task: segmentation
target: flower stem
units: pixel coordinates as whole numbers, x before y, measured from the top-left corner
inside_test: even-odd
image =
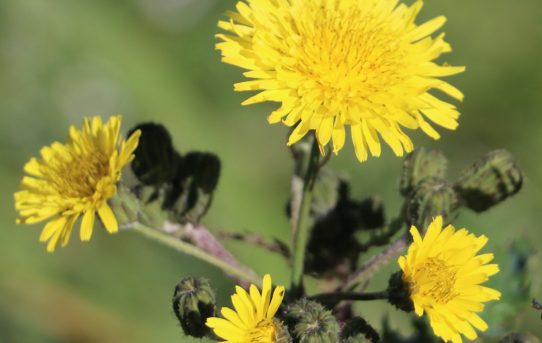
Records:
[[[364,293],[354,292],[346,292],[326,293],[315,295],[308,298],[311,300],[316,301],[330,307],[333,307],[341,301],[348,300],[366,301],[375,300],[381,300],[388,299],[389,295],[388,291],[386,289],[385,291]]]
[[[377,270],[386,265],[396,256],[407,247],[407,234],[404,234],[386,247],[383,251],[368,260],[357,270],[352,274],[341,288],[345,290],[352,290],[354,289],[372,276]]]
[[[261,281],[257,275],[233,266],[223,260],[216,257],[193,245],[165,234],[157,230],[148,227],[140,223],[135,223],[129,226],[130,228],[146,237],[161,243],[178,251],[196,258],[220,269],[227,274],[238,279],[259,285]]]
[[[319,158],[320,154],[317,140],[313,137],[313,143],[304,178],[302,198],[297,217],[297,222],[294,228],[293,245],[293,264],[291,278],[291,292],[295,298],[303,295],[303,277],[305,257],[307,242],[309,237],[310,223],[309,217],[312,200],[314,182],[318,172],[319,166]]]

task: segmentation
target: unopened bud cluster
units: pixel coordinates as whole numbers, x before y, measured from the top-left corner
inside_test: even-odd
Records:
[[[170,134],[164,126],[152,123],[145,123],[137,126],[132,131],[141,130],[141,138],[135,153],[135,157],[131,164],[131,173],[126,173],[123,182],[125,186],[139,203],[137,215],[137,220],[151,227],[161,227],[166,220],[181,223],[189,222],[196,223],[205,215],[209,207],[220,176],[221,162],[216,155],[204,152],[188,152],[183,155],[174,148]],[[125,201],[124,197],[121,201]]]
[[[400,185],[400,191],[406,198],[405,215],[407,224],[421,228],[426,227],[433,217],[440,215],[448,219],[461,205],[477,212],[482,212],[498,204],[519,191],[523,182],[523,174],[511,154],[504,150],[495,150],[482,157],[473,164],[463,170],[459,179],[454,182],[450,182],[447,177],[447,159],[441,152],[422,148],[407,156],[405,160]]]

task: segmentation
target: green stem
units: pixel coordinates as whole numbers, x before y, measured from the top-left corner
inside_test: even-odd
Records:
[[[304,179],[303,190],[299,212],[293,238],[293,264],[291,278],[291,291],[293,295],[297,297],[302,295],[303,291],[303,277],[305,257],[306,248],[309,235],[310,225],[309,217],[312,200],[314,183],[319,167],[319,158],[320,154],[317,140],[314,138],[312,147]]]
[[[385,291],[375,292],[370,293],[348,292],[325,293],[316,295],[309,297],[310,300],[316,301],[325,305],[331,308],[340,302],[345,300],[358,301],[383,300],[388,299],[389,295],[388,291],[386,289]]]
[[[235,267],[195,246],[170,236],[159,231],[148,227],[140,223],[134,223],[130,228],[146,237],[161,243],[179,252],[181,252],[196,258],[220,269],[230,276],[259,285],[261,281],[256,275]]]

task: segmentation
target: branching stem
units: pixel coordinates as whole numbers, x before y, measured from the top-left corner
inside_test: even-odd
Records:
[[[140,223],[135,223],[129,226],[130,228],[146,237],[161,243],[174,249],[175,250],[191,256],[203,261],[220,269],[230,276],[249,282],[259,285],[261,281],[259,277],[253,273],[233,266],[224,260],[212,255],[201,249],[191,244],[178,239],[160,231],[148,227]]]

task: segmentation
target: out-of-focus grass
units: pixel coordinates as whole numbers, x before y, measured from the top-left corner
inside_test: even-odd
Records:
[[[232,83],[240,79],[240,71],[222,64],[213,46],[217,19],[234,0],[163,0],[83,1],[3,0],[0,4],[0,183],[2,189],[0,215],[0,340],[8,342],[185,342],[168,304],[175,283],[185,275],[207,275],[216,287],[222,304],[226,303],[233,286],[218,271],[128,232],[110,236],[98,230],[90,243],[84,245],[74,238],[69,246],[50,256],[38,242],[39,227],[16,227],[12,196],[20,180],[22,164],[45,144],[65,138],[69,124],[79,124],[84,115],[124,113],[125,129],[140,121],[160,121],[170,129],[179,150],[209,150],[221,155],[224,167],[219,189],[206,223],[215,230],[250,230],[289,240],[288,223],[284,215],[284,204],[288,196],[290,163],[285,145],[286,129],[267,125],[265,118],[271,106],[240,107],[244,95],[232,92]],[[450,19],[444,30],[455,51],[444,60],[468,66],[467,72],[453,79],[466,94],[460,128],[436,143],[416,134],[416,144],[442,149],[450,156],[452,173],[490,149],[506,147],[516,155],[528,178],[521,195],[481,216],[463,212],[456,224],[490,236],[488,250],[501,249],[518,236],[529,238],[535,248],[539,248],[542,168],[539,158],[542,141],[542,71],[538,60],[542,53],[541,1],[527,0],[512,3],[504,0],[444,0],[427,3],[422,16],[428,18],[443,13]],[[333,167],[350,172],[355,196],[379,193],[387,204],[390,216],[399,206],[397,183],[401,161],[388,152],[382,157],[359,165],[350,147],[331,162]],[[278,282],[288,283],[287,263],[277,257],[270,257],[257,249],[228,243],[240,259],[251,264],[258,273],[271,272]],[[542,334],[538,315],[528,310],[528,303],[518,327]],[[382,306],[375,303],[363,307],[376,323]],[[540,281],[533,275],[534,296],[540,289]],[[384,282],[385,274],[374,287]]]

